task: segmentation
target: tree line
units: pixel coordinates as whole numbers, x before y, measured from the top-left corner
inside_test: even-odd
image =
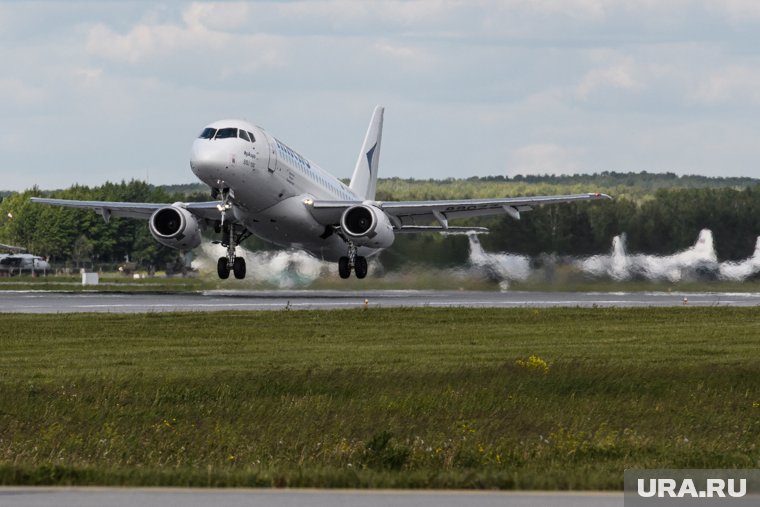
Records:
[[[162,270],[177,264],[180,260],[177,252],[161,245],[154,241],[144,221],[113,217],[107,225],[101,216],[92,211],[48,206],[31,203],[30,197],[41,196],[67,199],[145,202],[175,202],[179,196],[168,193],[164,190],[138,181],[117,183],[109,183],[96,187],[76,185],[67,189],[45,192],[36,187],[4,197],[0,205],[0,242],[23,247],[29,252],[48,258],[54,264],[78,268],[83,267],[104,266],[111,269],[126,262],[134,262],[147,269],[151,267]]]
[[[678,188],[660,188],[646,194],[634,190],[611,201],[571,203],[539,207],[523,214],[519,222],[505,215],[475,219],[457,224],[489,227],[491,233],[480,238],[484,248],[490,251],[503,251],[534,256],[545,254],[580,256],[609,252],[613,236],[626,232],[629,252],[668,254],[693,245],[702,227],[713,230],[719,260],[737,260],[751,256],[760,228],[760,185],[735,187]],[[18,245],[59,265],[113,268],[128,259],[145,268],[166,269],[181,263],[180,253],[154,242],[144,221],[113,217],[108,225],[95,212],[31,204],[30,197],[39,196],[73,199],[171,203],[176,201],[209,200],[210,196],[203,187],[187,186],[180,194],[136,180],[93,187],[77,186],[62,190],[43,191],[38,188],[8,195],[0,203],[0,243]],[[380,260],[386,268],[392,269],[408,263],[441,266],[459,265],[468,259],[467,237],[448,237],[437,234],[397,235],[394,246],[381,254]],[[513,195],[519,194],[494,191],[494,186],[505,182],[484,179],[435,182],[391,179],[380,181],[378,199],[389,200],[434,199]],[[555,182],[541,182],[522,194],[567,193],[575,189],[576,182],[569,188]],[[243,245],[252,250],[275,247],[252,237]],[[548,184],[553,192],[535,192]],[[607,190],[586,184],[586,190]]]
[[[534,257],[544,254],[556,254],[562,256],[583,256],[606,253],[611,250],[613,237],[622,233],[627,234],[627,248],[629,252],[656,254],[670,254],[694,245],[701,229],[707,228],[713,231],[717,255],[720,260],[740,260],[752,255],[757,237],[760,233],[760,186],[743,189],[686,189],[658,190],[647,201],[639,202],[626,198],[600,202],[581,202],[544,206],[522,214],[522,218],[518,221],[506,216],[484,218],[470,221],[469,225],[487,226],[491,232],[481,237],[481,243],[486,251],[522,254]],[[439,265],[461,265],[468,257],[468,240],[464,237],[445,238],[438,235],[418,236],[399,236],[394,247],[382,254],[390,266],[408,261],[429,262]],[[422,260],[417,252],[425,252]]]

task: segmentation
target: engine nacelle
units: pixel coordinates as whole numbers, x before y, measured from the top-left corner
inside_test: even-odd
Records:
[[[341,217],[340,224],[343,233],[358,246],[364,246],[372,248],[386,248],[391,246],[395,238],[392,226],[389,219],[385,213],[377,207],[369,205],[357,205],[346,209]]]
[[[159,243],[172,248],[187,250],[195,248],[201,244],[201,237],[200,226],[196,218],[187,210],[175,204],[175,205],[164,207],[155,211],[149,220],[149,229],[152,235]]]

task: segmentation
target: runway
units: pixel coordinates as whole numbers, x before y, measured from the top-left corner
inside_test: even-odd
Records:
[[[621,507],[623,503],[623,493],[579,493],[448,491],[350,490],[237,490],[138,488],[49,488],[11,487],[0,489],[0,505],[19,507],[97,507],[105,505],[112,507],[124,507],[138,505],[142,507],[198,507],[212,505],[219,507],[240,507],[245,506],[270,507],[293,507],[298,506],[321,507],[348,506],[353,507],[456,507]]]
[[[128,293],[21,291],[0,291],[0,313],[68,313],[91,312],[132,313],[186,311],[337,309],[363,308],[422,307],[512,308],[517,307],[676,307],[699,306],[760,306],[760,293],[716,293],[620,292],[612,293],[590,292],[479,292],[457,291],[403,291],[382,290],[378,291],[210,291],[199,293]]]

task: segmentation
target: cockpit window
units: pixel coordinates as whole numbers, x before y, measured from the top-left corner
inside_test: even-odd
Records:
[[[250,140],[249,136],[247,132],[241,129],[241,130],[238,131],[238,135],[240,138],[250,142]]]
[[[212,128],[205,128],[202,132],[199,137],[201,139],[213,139],[217,131],[216,129]]]
[[[248,132],[248,134],[250,138],[251,142],[255,142],[255,138],[253,134],[254,133]]]
[[[218,130],[215,139],[229,138],[233,138],[238,137],[238,128],[224,128]]]

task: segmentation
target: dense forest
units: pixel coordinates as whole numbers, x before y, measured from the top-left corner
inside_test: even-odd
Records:
[[[693,245],[702,227],[713,230],[718,257],[722,260],[742,259],[751,255],[760,226],[760,181],[749,178],[710,178],[669,174],[640,173],[630,174],[607,172],[589,176],[532,176],[471,178],[464,180],[410,180],[395,178],[379,180],[378,200],[441,199],[572,193],[594,191],[609,193],[615,197],[613,201],[574,203],[540,207],[524,215],[518,222],[504,215],[473,220],[462,224],[487,226],[492,232],[481,239],[486,250],[529,254],[584,255],[607,252],[615,235],[627,232],[629,251],[665,254]],[[137,181],[105,184],[98,187],[75,186],[64,190],[46,191],[35,188],[19,193],[4,193],[0,205],[0,243],[19,245],[36,254],[47,257],[58,266],[114,268],[128,259],[146,268],[167,269],[182,263],[180,253],[155,243],[143,221],[115,218],[108,224],[95,212],[36,205],[28,201],[33,195],[73,199],[155,202],[195,201],[211,199],[207,187],[197,184],[156,187]],[[468,243],[465,237],[449,237],[438,234],[398,235],[395,245],[381,255],[381,262],[388,270],[410,262],[439,266],[458,265],[467,259]],[[274,247],[251,237],[243,246],[254,250]]]
[[[396,178],[382,178],[378,181],[377,200],[405,200],[444,199],[575,193],[594,191],[604,192],[619,198],[628,198],[638,202],[652,198],[657,190],[666,189],[710,188],[729,188],[740,189],[760,184],[760,179],[741,177],[709,177],[694,175],[677,175],[673,173],[650,173],[645,171],[637,173],[604,172],[588,175],[518,175],[511,178],[504,176],[472,177],[465,179],[424,180]],[[208,194],[207,187],[201,183],[162,186],[164,190],[172,194],[201,196]]]
[[[53,265],[75,267],[103,266],[107,269],[113,269],[128,259],[145,267],[155,266],[163,269],[180,261],[178,252],[162,246],[153,239],[144,221],[114,217],[107,225],[100,215],[88,210],[77,210],[40,205],[29,202],[31,196],[45,196],[70,199],[148,202],[176,202],[177,196],[142,182],[134,181],[116,184],[110,183],[97,187],[74,186],[68,189],[48,192],[35,188],[5,197],[0,204],[0,242],[25,247],[29,252],[49,258]]]

